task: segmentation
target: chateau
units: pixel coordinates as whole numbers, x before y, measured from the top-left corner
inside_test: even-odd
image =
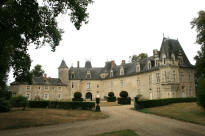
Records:
[[[178,40],[163,38],[160,50],[153,50],[153,56],[149,57],[145,59],[138,58],[137,62],[127,63],[123,59],[120,65],[116,65],[114,61],[110,61],[106,62],[104,67],[92,67],[91,61],[86,61],[85,66],[80,68],[78,61],[77,67],[72,67],[68,68],[65,61],[63,59],[58,69],[59,74],[59,78],[49,78],[45,75],[42,77],[34,77],[32,86],[25,83],[21,83],[15,82],[11,83],[11,90],[14,96],[18,95],[22,95],[27,97],[31,100],[37,99],[54,100],[68,100],[72,99],[74,93],[78,91],[82,93],[83,98],[90,99],[95,99],[96,95],[99,94],[102,100],[107,96],[109,92],[114,92],[115,96],[119,97],[120,91],[127,91],[129,96],[133,99],[136,95],[141,94],[144,99],[176,98],[177,97],[195,97],[194,67],[189,61]]]

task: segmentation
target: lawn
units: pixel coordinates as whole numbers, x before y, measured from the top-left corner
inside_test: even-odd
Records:
[[[172,118],[181,120],[195,123],[205,125],[205,111],[194,102],[190,102],[192,103],[182,103],[172,104],[164,106],[157,107],[151,108],[147,108],[139,110],[140,111],[146,113],[150,113],[162,116],[164,116]]]
[[[19,109],[12,109],[12,112],[0,113],[0,130],[5,129],[12,129],[21,128],[38,126],[49,125],[64,123],[66,123],[78,121],[89,120],[102,119],[107,117],[106,115],[101,112],[97,112],[82,110],[71,110],[51,109],[43,109],[31,108],[24,111],[23,111]]]
[[[112,132],[101,134],[95,136],[139,136],[139,135],[135,133],[135,131],[128,129],[126,130],[124,130]]]

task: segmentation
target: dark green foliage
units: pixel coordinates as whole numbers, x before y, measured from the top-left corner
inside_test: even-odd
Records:
[[[3,99],[5,98],[0,98],[0,112],[6,112],[10,111],[11,107],[11,104],[10,104],[9,100]]]
[[[91,110],[94,108],[95,108],[95,103],[93,102],[67,102],[51,101],[29,101],[29,106],[32,108],[50,108],[65,109],[76,109]]]
[[[130,105],[131,103],[131,98],[129,97],[120,97],[122,98],[118,98],[118,104],[125,105]]]
[[[3,90],[1,90],[0,93],[0,98],[6,98],[4,99],[9,100],[10,99],[12,95],[11,91],[9,91],[5,89]]]
[[[34,77],[42,77],[45,71],[43,70],[41,65],[37,64],[31,72]]]
[[[147,100],[137,101],[137,104],[134,105],[136,106],[140,106],[141,109],[142,108],[149,108],[153,107],[162,106],[174,103],[178,103],[189,102],[196,102],[197,100],[197,98],[169,98],[165,99],[161,99],[151,100]],[[137,109],[140,108],[138,107],[134,107]],[[135,103],[136,103],[136,99],[135,98]]]
[[[115,97],[113,92],[109,92],[108,94],[107,101],[110,102],[115,102],[116,101],[116,97]]]
[[[83,98],[80,97],[82,97],[82,93],[80,92],[75,92],[74,94],[74,98],[72,98],[72,101],[83,101]]]
[[[128,96],[128,92],[126,91],[121,91],[120,93],[120,97],[126,98]]]
[[[145,53],[141,53],[138,55],[129,56],[131,57],[131,61],[134,62],[135,62],[139,59],[143,59],[148,57],[149,56]]]
[[[205,78],[200,78],[199,81],[197,89],[197,97],[198,103],[202,108],[203,106],[204,111],[205,109]]]
[[[18,96],[16,97],[12,97],[10,101],[11,101],[12,108],[13,107],[23,107],[23,109],[24,111],[27,105],[28,105],[28,101],[26,97],[22,96]]]
[[[1,36],[0,45],[0,91],[4,89],[6,85],[9,70],[12,66],[14,72],[14,76],[17,82],[26,82],[30,84],[32,83],[32,74],[29,72],[31,63],[30,56],[28,53],[28,46],[32,44],[36,45],[36,48],[46,45],[51,46],[53,52],[59,44],[62,36],[63,31],[58,26],[56,18],[57,18],[59,14],[66,14],[70,16],[71,21],[78,30],[79,30],[82,24],[87,22],[88,15],[87,11],[87,7],[93,0],[46,0],[42,1],[34,0],[0,0],[0,38]]]

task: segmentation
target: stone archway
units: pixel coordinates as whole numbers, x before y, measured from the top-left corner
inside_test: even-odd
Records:
[[[92,93],[91,92],[87,92],[85,97],[87,98],[85,99],[89,99],[92,100]]]

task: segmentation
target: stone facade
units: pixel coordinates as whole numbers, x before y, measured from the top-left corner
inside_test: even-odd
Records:
[[[58,84],[50,83],[46,84],[46,79],[44,83],[36,82],[32,85],[31,84],[29,90],[29,85],[20,83],[18,84],[14,83],[11,85],[11,89],[14,95],[23,95],[29,97],[29,99],[35,99],[37,95],[40,99],[55,100],[70,100],[75,92],[81,92],[83,97],[89,99],[95,99],[96,95],[99,94],[102,100],[107,96],[109,92],[114,92],[115,96],[119,97],[120,91],[127,91],[129,95],[132,99],[137,95],[141,94],[145,99],[175,98],[178,97],[195,97],[194,66],[190,64],[190,63],[177,39],[176,40],[164,38],[161,46],[160,50],[153,50],[153,56],[149,57],[145,59],[138,58],[137,62],[127,63],[123,60],[120,65],[116,65],[114,61],[106,62],[104,67],[98,68],[93,68],[90,61],[85,62],[85,67],[80,67],[78,61],[78,66],[74,67],[68,68],[64,60],[60,63],[62,64],[58,67],[59,75]]]

